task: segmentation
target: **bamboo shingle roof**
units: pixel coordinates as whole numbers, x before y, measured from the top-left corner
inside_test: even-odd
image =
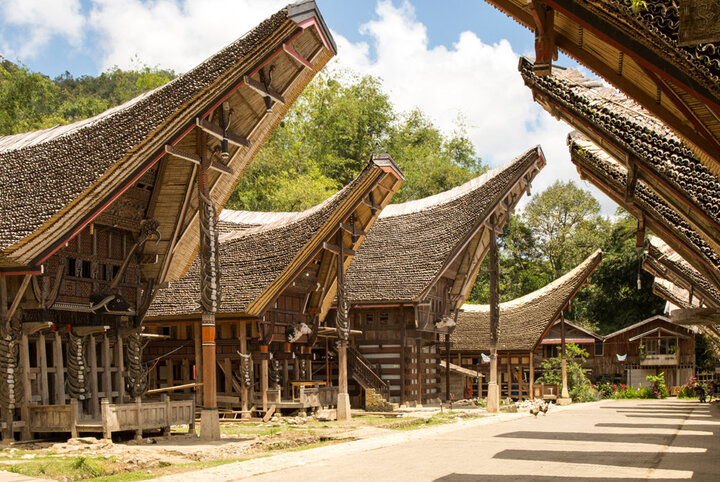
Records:
[[[477,244],[470,256],[474,263],[462,283],[461,297],[466,296],[474,281],[480,262],[486,251],[476,240],[491,215],[501,209],[505,213],[515,205],[533,177],[545,163],[541,149],[536,146],[506,164],[451,190],[422,199],[388,206],[382,213],[357,254],[346,275],[347,298],[352,304],[404,302],[418,301],[459,252],[472,241]],[[502,205],[506,199],[510,205]]]
[[[694,268],[667,244],[656,236],[650,236],[648,250],[642,264],[644,269],[655,276],[656,282],[662,280],[668,283],[658,282],[658,295],[679,306],[677,299],[680,295],[684,295],[685,304],[689,304],[691,290],[695,301],[701,300],[705,305],[720,307],[720,292],[699,272]],[[673,301],[662,295],[666,293],[673,295]]]
[[[658,196],[652,188],[642,179],[638,179],[633,189],[627,190],[627,169],[606,152],[581,134],[572,132],[568,139],[572,161],[576,164],[582,178],[588,179],[620,205],[637,217],[642,217],[649,228],[712,283],[716,287],[720,286],[720,256],[686,220],[679,212]]]
[[[218,107],[225,102],[234,113],[227,130],[247,138],[249,146],[232,146],[228,163],[233,174],[224,176],[213,170],[209,179],[211,198],[219,207],[224,204],[245,168],[300,92],[335,53],[335,44],[314,2],[307,0],[286,6],[243,36],[171,82],[92,118],[65,126],[0,138],[0,266],[39,264],[96,218],[144,176],[153,173],[155,202],[146,214],[159,221],[162,241],[146,254],[164,256],[171,251],[174,255],[165,273],[147,272],[147,278],[176,279],[187,269],[198,247],[197,229],[188,229],[191,224],[197,225],[197,196],[190,196],[186,212],[181,213],[187,185],[194,181],[192,163],[165,154],[168,145],[195,153],[198,118],[217,125]],[[266,112],[263,98],[250,85],[258,83],[259,69],[274,68],[271,87],[282,101],[274,101],[271,112]],[[180,220],[186,222],[177,238],[173,233]],[[208,147],[210,151],[220,142],[211,137]],[[162,258],[157,266],[167,265]]]
[[[388,155],[377,155],[353,181],[331,197],[311,209],[297,213],[268,213],[224,210],[219,217],[220,239],[220,280],[222,296],[218,315],[230,314],[253,317],[261,316],[270,303],[279,296],[284,288],[301,274],[305,266],[313,259],[334,261],[335,256],[322,257],[323,242],[332,241],[341,221],[347,223],[348,218],[353,214],[357,228],[368,231],[380,212],[373,214],[368,206],[361,201],[372,192],[375,199],[384,198],[380,204],[385,207],[401,184],[402,175]],[[200,264],[197,258],[185,276],[158,292],[148,311],[147,320],[198,315],[201,309],[198,299]],[[335,295],[335,284],[323,294],[328,306]],[[356,250],[365,240],[361,235],[354,245],[346,247]],[[325,271],[331,270],[332,266],[325,266]]]
[[[500,312],[497,347],[498,351],[517,351],[528,352],[534,350],[570,301],[590,276],[602,260],[602,253],[599,249],[574,269],[539,290],[511,301],[499,304]],[[481,305],[465,304],[459,314],[455,330],[450,337],[452,352],[487,352],[490,348],[490,305]]]
[[[693,227],[716,251],[720,251],[720,181],[695,155],[691,148],[670,128],[636,102],[620,92],[597,81],[586,78],[576,70],[553,67],[551,75],[539,76],[534,73],[532,61],[521,57],[519,69],[526,84],[532,89],[535,100],[551,113],[567,122],[607,152],[651,187],[655,193],[684,216]]]
[[[541,75],[545,75],[557,48],[563,51],[621,90],[663,121],[688,143],[699,159],[715,174],[720,174],[720,42],[709,41],[712,35],[692,40],[681,36],[687,33],[700,33],[701,24],[716,29],[712,21],[697,22],[689,28],[679,21],[682,3],[675,0],[656,0],[645,2],[638,8],[634,8],[631,0],[546,0],[529,3],[525,0],[486,0],[533,31],[542,32],[536,43],[537,70]]]

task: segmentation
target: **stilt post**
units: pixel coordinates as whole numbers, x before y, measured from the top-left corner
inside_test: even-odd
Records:
[[[561,396],[557,403],[563,405],[571,403],[568,389],[567,366],[566,345],[565,330],[564,309],[561,313],[561,362],[562,384]]]
[[[490,414],[499,412],[499,399],[497,345],[499,325],[499,262],[494,214],[491,220],[489,239],[489,290],[490,312],[490,359],[490,367],[487,402],[487,410]]]

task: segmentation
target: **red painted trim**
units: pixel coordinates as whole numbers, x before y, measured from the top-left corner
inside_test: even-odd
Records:
[[[288,41],[283,44],[283,50],[292,57],[306,67],[313,70],[313,65],[306,59],[290,46]]]
[[[315,27],[316,31],[320,37],[325,48],[331,51],[328,40],[325,36],[318,24],[316,17],[312,17],[305,20],[297,25],[304,30],[311,26]]]
[[[32,269],[28,268],[28,269],[21,271],[4,271],[0,270],[0,276],[25,275],[38,275],[43,274],[43,270],[40,268],[36,269]]]

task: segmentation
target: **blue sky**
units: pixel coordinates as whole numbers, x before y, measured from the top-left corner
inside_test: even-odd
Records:
[[[551,117],[534,102],[517,71],[518,55],[533,55],[533,34],[485,2],[478,0],[316,0],[339,45],[338,57],[328,67],[378,76],[396,107],[403,112],[420,107],[441,129],[449,133],[463,127],[476,146],[479,155],[492,166],[500,165],[536,144],[541,144],[549,163],[535,181],[534,192],[540,190],[558,179],[570,179],[593,191],[607,215],[614,213],[615,205],[587,183],[581,182],[569,158],[564,139],[571,128]],[[115,64],[125,68],[144,64],[171,68],[179,72],[185,71],[244,33],[285,4],[284,0],[0,0],[0,54],[11,60],[20,60],[31,69],[53,77],[68,71],[73,75],[96,75]],[[561,56],[558,65],[578,67],[569,57]]]

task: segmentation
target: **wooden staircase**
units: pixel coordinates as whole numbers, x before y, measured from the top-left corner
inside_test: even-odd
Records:
[[[347,346],[347,353],[348,373],[364,390],[371,389],[376,393],[382,396],[386,401],[390,401],[390,389],[389,384],[384,381],[372,368],[371,364],[358,350],[351,346]]]

